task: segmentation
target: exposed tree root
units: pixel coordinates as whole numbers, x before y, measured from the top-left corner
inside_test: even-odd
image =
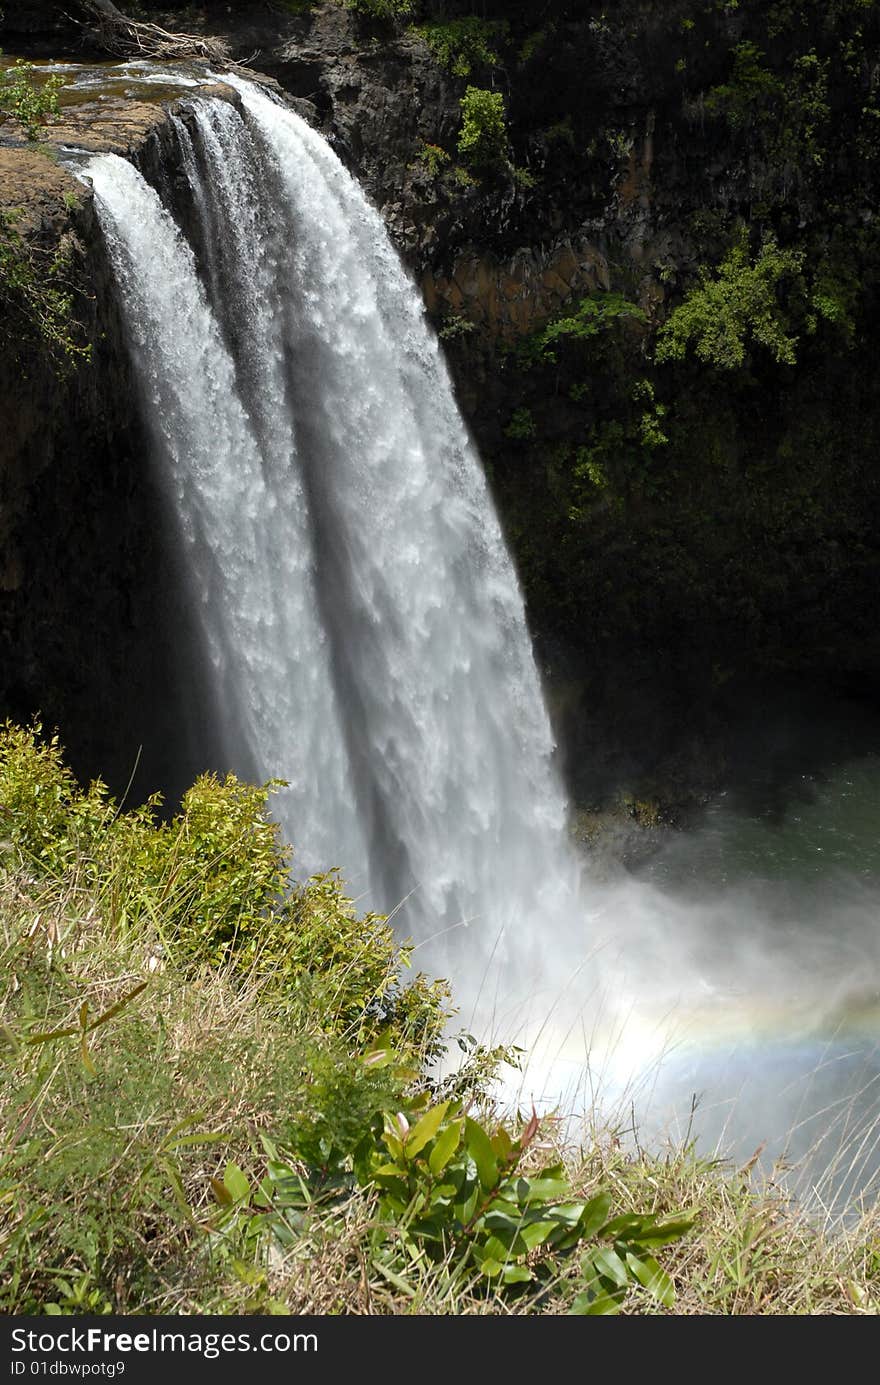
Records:
[[[77,9],[88,16],[87,20],[77,19],[78,23],[87,23],[105,49],[112,54],[127,57],[137,56],[159,59],[188,59],[199,58],[217,62],[229,62],[222,43],[196,36],[169,32],[154,24],[131,20],[119,10],[111,0],[74,0]]]

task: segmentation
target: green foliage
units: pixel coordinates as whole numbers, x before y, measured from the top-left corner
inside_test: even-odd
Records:
[[[452,169],[452,176],[453,182],[461,191],[465,191],[478,185],[478,181],[468,173],[466,169],[459,165],[455,165]]]
[[[838,234],[818,263],[813,273],[806,318],[807,333],[814,334],[822,322],[830,324],[838,334],[838,341],[849,347],[855,340],[857,316],[863,288],[852,247]]]
[[[527,339],[520,348],[520,357],[525,362],[555,363],[558,359],[558,350],[565,344],[587,342],[602,335],[624,318],[643,324],[646,320],[643,312],[620,293],[612,292],[597,292],[581,300],[573,314],[556,318],[540,332]]]
[[[724,117],[734,131],[760,132],[765,143],[766,157],[777,167],[794,167],[802,175],[823,164],[826,154],[826,140],[831,112],[829,97],[831,77],[831,57],[819,55],[814,47],[800,53],[794,52],[777,73],[767,68],[765,52],[752,40],[743,40],[733,51],[733,69],[729,81],[711,89],[705,98],[705,109],[711,115]],[[848,81],[858,76],[858,67],[849,72]]]
[[[556,23],[552,21],[540,29],[529,33],[523,41],[517,56],[520,63],[525,64],[531,62],[538,54],[542,52],[550,39],[554,36],[556,29]]]
[[[498,64],[498,53],[493,45],[505,38],[509,27],[505,21],[487,21],[474,16],[432,24],[414,29],[413,33],[427,43],[439,63],[457,77],[469,77],[474,67],[492,67]]]
[[[537,430],[532,411],[526,407],[521,407],[514,412],[504,430],[505,436],[513,440],[522,441],[532,440],[536,435]]]
[[[469,85],[460,102],[462,124],[458,140],[458,152],[469,163],[476,167],[487,167],[497,163],[505,156],[507,148],[506,112],[503,96],[499,93]]]
[[[440,146],[425,142],[418,156],[419,160],[431,178],[438,178],[444,170],[445,166],[451,163],[451,156]]]
[[[0,209],[0,340],[21,358],[35,345],[46,349],[57,373],[64,375],[79,361],[90,359],[91,347],[84,340],[84,331],[75,314],[69,248],[64,244],[47,253],[21,235],[16,226],[20,216],[14,211]]]
[[[439,339],[443,341],[452,341],[473,334],[476,330],[476,323],[456,313],[446,313],[438,332]]]
[[[597,1313],[616,1312],[632,1283],[639,1282],[669,1307],[675,1296],[671,1281],[648,1252],[677,1239],[692,1227],[692,1218],[661,1222],[656,1216],[630,1215],[610,1219],[611,1195],[603,1190],[585,1201],[575,1196],[563,1165],[557,1163],[526,1171],[523,1161],[541,1126],[535,1114],[516,1138],[502,1123],[489,1130],[452,1101],[385,1116],[380,1137],[366,1142],[356,1155],[355,1168],[360,1184],[379,1188],[378,1216],[388,1224],[379,1236],[407,1259],[425,1255],[449,1263],[459,1273],[471,1268],[499,1289],[515,1289],[558,1274],[560,1260],[590,1243],[581,1265],[585,1284],[571,1311]]]
[[[699,285],[691,289],[660,331],[656,353],[657,361],[683,360],[692,345],[698,359],[724,371],[743,367],[749,340],[767,349],[777,363],[795,364],[797,337],[790,334],[788,317],[779,299],[782,287],[802,272],[804,252],[780,248],[774,236],[767,235],[754,261],[750,257],[745,232],[714,273],[705,267],[701,270]]]
[[[576,523],[589,523],[597,495],[602,497],[603,503],[621,508],[637,495],[642,498],[656,498],[662,490],[665,477],[657,474],[653,465],[655,455],[670,443],[665,427],[667,407],[656,399],[653,383],[642,378],[632,386],[628,408],[616,417],[597,421],[587,428],[585,441],[576,449],[571,469],[569,517]]]
[[[782,83],[765,67],[765,54],[753,40],[744,40],[733,49],[733,65],[730,80],[709,92],[705,101],[706,110],[712,115],[724,115],[734,128],[743,128],[752,122],[762,108],[782,93]]]
[[[63,77],[56,74],[50,75],[39,84],[34,81],[35,66],[18,58],[12,67],[0,72],[0,109],[20,124],[28,140],[34,142],[39,139],[42,129],[50,116],[57,116],[59,111],[58,93],[65,83]]]
[[[0,1230],[0,1312],[103,1313],[151,1306],[170,1279],[195,1285],[201,1307],[218,1306],[216,1281],[229,1276],[245,1288],[254,1311],[284,1311],[268,1287],[272,1258],[294,1253],[321,1217],[356,1196],[373,1199],[369,1262],[386,1280],[406,1273],[415,1255],[448,1260],[450,1273],[463,1282],[478,1275],[495,1293],[549,1279],[584,1240],[598,1237],[577,1287],[600,1307],[647,1274],[665,1303],[666,1281],[641,1257],[624,1285],[598,1253],[638,1253],[647,1233],[660,1243],[656,1216],[606,1230],[610,1198],[575,1198],[561,1166],[526,1171],[522,1161],[538,1131],[535,1117],[517,1140],[500,1124],[491,1134],[466,1112],[477,1090],[507,1056],[462,1038],[467,1061],[432,1106],[430,1069],[446,1017],[444,986],[399,982],[408,958],[381,918],[357,918],[332,871],[292,890],[286,853],[265,810],[270,789],[203,775],[171,821],[158,822],[155,802],[124,813],[99,781],[79,789],[55,738],[8,724],[0,731],[0,937],[5,961],[0,986]]]
[[[343,0],[345,8],[365,17],[385,21],[395,21],[409,16],[415,8],[415,0]]]
[[[532,189],[538,184],[536,179],[527,168],[520,166],[512,166],[511,170],[511,174],[515,183],[526,192]]]
[[[11,848],[0,859],[0,873],[21,865],[56,879],[75,865],[84,885],[98,894],[111,928],[126,930],[149,923],[156,928],[167,951],[185,965],[227,965],[243,975],[263,977],[278,998],[322,1016],[322,1031],[362,1043],[387,1029],[403,1044],[435,1052],[446,1016],[447,988],[420,975],[404,986],[401,973],[410,967],[411,948],[398,944],[386,919],[372,913],[359,917],[334,870],[293,887],[288,850],[265,810],[275,782],[259,787],[242,784],[233,776],[202,775],[184,796],[179,813],[166,823],[157,819],[158,800],[122,813],[99,780],[81,791],[66,764],[56,735],[44,741],[39,724],[27,730],[7,724],[0,732],[0,828]]]

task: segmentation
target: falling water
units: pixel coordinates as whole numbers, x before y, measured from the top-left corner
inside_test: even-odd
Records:
[[[88,165],[167,491],[185,549],[212,670],[228,765],[244,773],[286,778],[282,823],[306,870],[340,865],[351,884],[385,910],[406,900],[405,922],[421,939],[475,929],[484,955],[509,952],[512,923],[525,939],[574,887],[574,865],[565,845],[565,800],[552,764],[553,744],[516,579],[480,465],[455,403],[450,380],[417,291],[404,272],[380,218],[324,140],[301,118],[234,77],[242,104],[198,98],[175,126],[188,189],[163,200],[130,164],[109,154]]]

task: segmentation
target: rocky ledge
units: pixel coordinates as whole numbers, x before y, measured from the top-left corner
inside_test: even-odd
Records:
[[[73,172],[73,153],[118,153],[143,166],[171,156],[169,112],[182,109],[183,89],[156,87],[146,99],[114,90],[110,74],[107,89],[65,103],[58,119],[45,127],[40,144],[26,143],[10,120],[0,127],[0,206],[6,228],[0,251],[23,257],[31,272],[69,302],[76,335],[89,356],[62,359],[44,337],[0,330],[0,398],[8,402],[0,432],[0,715],[26,719],[39,707],[47,724],[62,726],[77,771],[86,777],[101,771],[115,787],[123,787],[140,759],[134,792],[161,784],[173,794],[200,768],[187,763],[185,746],[188,718],[205,716],[198,687],[182,687],[172,651],[176,640],[189,638],[161,501],[142,462],[145,450],[130,369],[90,190]],[[239,96],[230,86],[214,85],[202,91],[237,104]]]

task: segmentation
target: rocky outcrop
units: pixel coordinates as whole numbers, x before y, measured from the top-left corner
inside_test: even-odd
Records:
[[[172,153],[165,105],[103,92],[103,98],[64,109],[62,120],[47,129],[46,147],[38,151],[2,126],[8,144],[0,149],[0,206],[13,220],[40,273],[62,254],[68,262],[63,277],[81,337],[90,347],[90,358],[65,365],[38,339],[6,342],[0,353],[0,397],[4,402],[0,446],[0,715],[26,719],[39,710],[48,724],[61,727],[77,771],[84,777],[102,773],[120,791],[136,768],[135,795],[161,786],[174,795],[205,765],[189,759],[188,726],[206,721],[205,691],[194,676],[183,686],[175,647],[196,642],[181,595],[183,582],[158,493],[152,481],[133,378],[89,189],[51,156],[52,147],[117,153],[146,164],[167,165]],[[213,94],[238,100],[231,88],[212,88]]]

